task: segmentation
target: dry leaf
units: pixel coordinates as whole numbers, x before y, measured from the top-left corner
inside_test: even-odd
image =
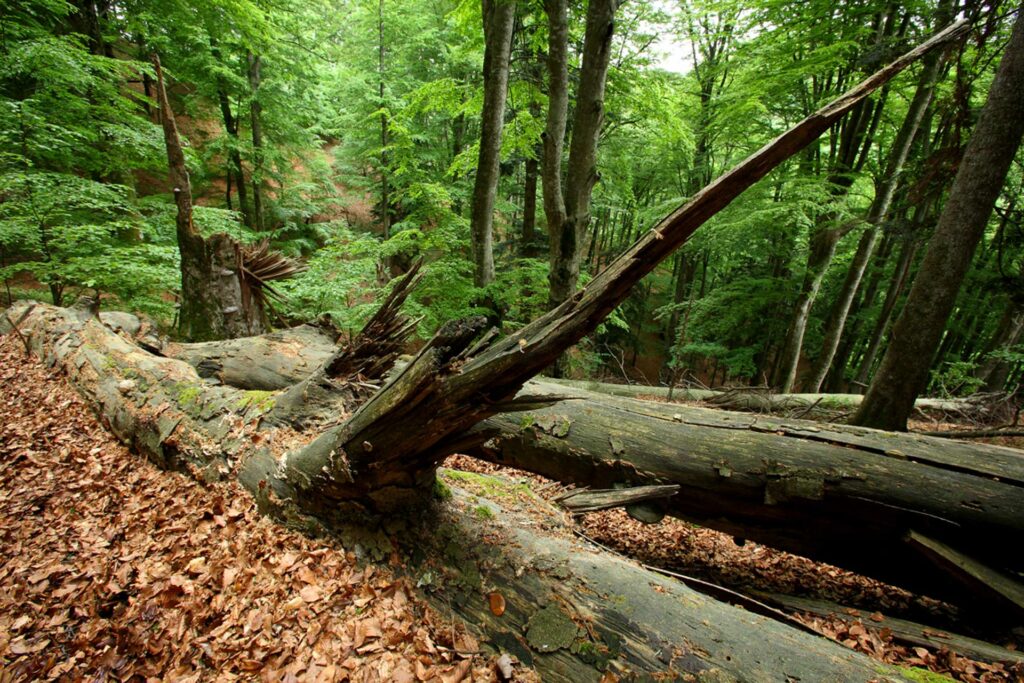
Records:
[[[504,614],[506,607],[506,602],[503,596],[497,592],[491,592],[488,596],[489,607],[491,612],[496,616],[501,616]]]

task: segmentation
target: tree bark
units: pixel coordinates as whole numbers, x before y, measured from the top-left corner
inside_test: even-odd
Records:
[[[152,57],[157,76],[157,95],[169,164],[171,182],[177,207],[176,232],[181,262],[182,289],[179,313],[179,331],[185,339],[200,341],[238,337],[262,333],[265,329],[260,297],[251,295],[251,286],[243,275],[241,250],[237,242],[224,233],[204,238],[194,226],[191,187],[184,155],[171,108],[167,96],[159,57],[154,53]]]
[[[484,287],[494,281],[493,233],[493,213],[500,177],[500,157],[513,32],[516,9],[516,0],[483,0],[483,18],[485,39],[483,107],[481,117],[481,134],[471,213],[471,240],[474,264],[474,285]]]
[[[599,488],[677,483],[682,489],[663,503],[662,512],[737,536],[833,564],[962,605],[978,596],[933,570],[928,559],[905,538],[911,530],[928,535],[1011,575],[1024,569],[1024,496],[1024,457],[1016,451],[912,435],[902,436],[859,428],[646,402],[597,394],[541,381],[529,384],[525,393],[543,397],[557,391],[575,398],[548,408],[491,417],[475,428],[491,438],[470,453],[500,464],[531,471],[562,482]],[[997,605],[1014,607],[1005,597]]]
[[[1024,133],[1024,71],[1024,23],[1018,18],[999,66],[988,97],[966,150],[941,217],[903,311],[894,328],[892,340],[854,421],[860,425],[904,431],[915,398],[927,384],[930,361],[938,344],[977,245],[981,239],[1008,170]]]

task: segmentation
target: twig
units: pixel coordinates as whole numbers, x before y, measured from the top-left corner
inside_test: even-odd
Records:
[[[804,409],[793,416],[794,419],[799,419],[804,417],[810,413],[822,402],[824,397],[820,397]]]
[[[18,326],[25,320],[35,307],[34,304],[27,307],[17,321],[13,321],[7,311],[3,312],[8,323],[11,325],[12,329],[21,341],[24,347],[26,356],[31,355],[31,348],[28,339],[23,335]]]
[[[742,607],[751,612],[782,621],[806,632],[820,636],[829,637],[783,611],[736,591],[713,583],[644,563],[636,560],[599,542],[577,529],[573,529],[574,534],[607,552],[628,560],[636,561],[643,569],[674,578],[686,585],[712,597],[723,600]]]

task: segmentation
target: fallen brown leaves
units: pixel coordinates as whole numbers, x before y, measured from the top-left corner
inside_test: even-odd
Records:
[[[435,614],[386,568],[357,565],[354,556],[330,541],[309,539],[258,516],[249,496],[234,483],[203,486],[184,476],[161,471],[132,454],[105,431],[70,387],[25,355],[17,338],[0,337],[0,632],[0,680],[333,681],[495,681],[494,665],[480,655],[464,654],[477,648],[470,634]]]

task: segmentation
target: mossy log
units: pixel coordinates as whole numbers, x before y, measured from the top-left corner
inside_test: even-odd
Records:
[[[583,544],[566,533],[561,514],[535,498],[526,512],[507,513],[491,501],[456,490],[454,495],[436,487],[433,500],[412,518],[392,518],[382,529],[374,520],[332,504],[314,510],[301,498],[290,498],[293,488],[279,456],[305,437],[261,419],[273,408],[274,394],[206,382],[187,362],[153,355],[125,339],[88,312],[20,302],[7,315],[34,354],[64,373],[116,436],[163,467],[182,470],[204,480],[237,478],[268,515],[311,532],[339,534],[345,543],[371,556],[387,557],[396,549],[407,558],[406,569],[424,588],[427,598],[445,612],[454,611],[476,629],[486,648],[509,652],[537,669],[546,681],[598,680],[606,670],[628,679],[663,673],[671,680],[737,681],[820,680],[904,680],[898,670],[878,664],[835,643],[714,600],[627,561]],[[498,501],[503,499],[500,482],[488,486]],[[501,595],[501,610],[492,605],[491,592]]]
[[[717,407],[732,410],[767,413],[810,413],[816,411],[851,411],[859,407],[864,398],[861,394],[776,393],[754,387],[748,388],[715,389],[675,388],[637,384],[621,384],[561,379],[550,379],[552,383],[560,384],[571,388],[631,398],[654,398],[681,401],[701,401]],[[939,413],[964,416],[979,416],[984,407],[966,399],[918,398],[915,404],[917,411],[928,414]]]

